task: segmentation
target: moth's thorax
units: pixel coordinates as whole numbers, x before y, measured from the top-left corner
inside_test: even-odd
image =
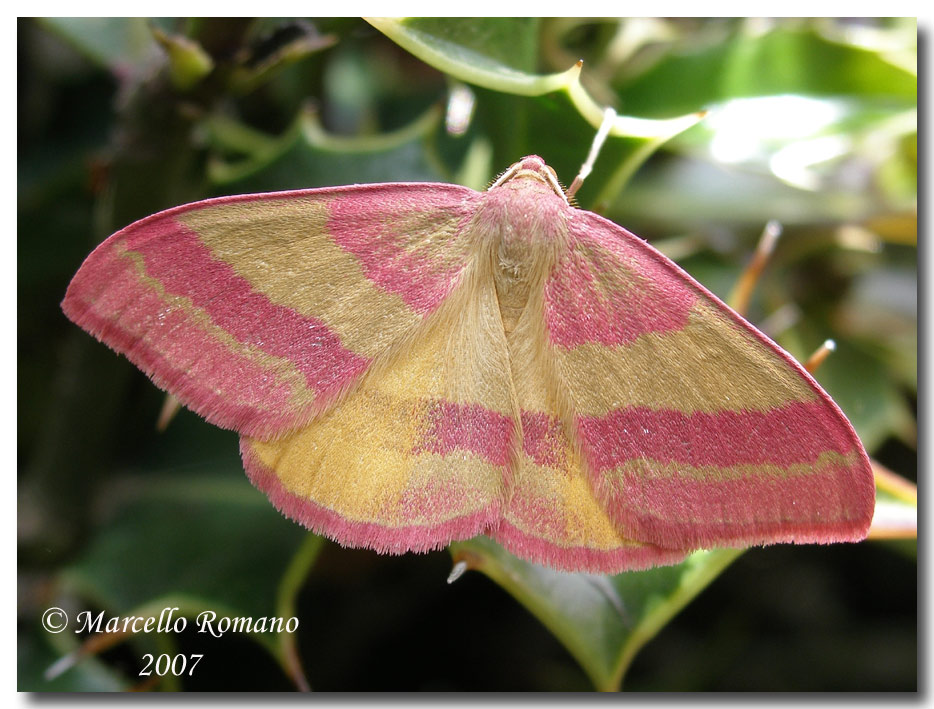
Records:
[[[537,180],[551,187],[554,193],[567,203],[567,199],[563,189],[558,181],[555,171],[538,156],[527,156],[513,165],[501,174],[491,187],[491,191],[506,183],[519,178],[528,178]]]
[[[545,279],[567,243],[567,220],[571,209],[563,195],[555,189],[556,181],[547,179],[536,163],[531,163],[531,170],[525,166],[535,159],[547,170],[539,158],[527,158],[514,166],[483,196],[474,221],[475,234],[483,243],[490,258],[502,315],[507,332],[511,332],[527,304],[534,285]]]

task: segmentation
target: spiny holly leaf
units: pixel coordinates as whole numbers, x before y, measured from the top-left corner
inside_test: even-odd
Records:
[[[270,191],[331,185],[391,181],[438,181],[442,178],[427,149],[427,143],[440,127],[440,111],[431,109],[410,125],[396,131],[374,136],[345,137],[332,135],[326,132],[314,112],[307,110],[301,113],[289,131],[279,137],[268,136],[230,119],[218,116],[211,119],[205,124],[218,155],[210,164],[209,173],[214,182],[220,185],[236,184],[239,191]]]
[[[694,553],[682,564],[610,576],[564,573],[519,559],[485,536],[452,544],[450,550],[455,562],[464,561],[469,568],[481,571],[505,589],[534,614],[565,646],[577,660],[599,690],[608,691],[619,689],[625,672],[636,653],[662,627],[743,551],[730,549]]]
[[[467,32],[460,30],[461,20],[446,18],[427,20],[413,18],[397,19],[369,18],[369,22],[401,46],[440,71],[477,86],[504,93],[522,96],[542,96],[559,91],[567,93],[577,110],[596,129],[604,119],[604,110],[580,84],[581,64],[574,65],[565,72],[545,75],[533,73],[530,67],[517,67],[503,58],[511,56],[512,43],[518,41],[521,47],[536,41],[520,32],[518,40],[512,30],[514,21],[504,18],[492,18],[482,21],[483,31]],[[685,110],[685,116],[659,121],[620,116],[613,120],[610,135],[652,138],[669,138],[696,123],[700,116]]]

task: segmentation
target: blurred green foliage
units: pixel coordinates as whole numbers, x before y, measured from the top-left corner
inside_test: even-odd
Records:
[[[917,141],[917,28],[912,20],[617,19],[307,20],[54,19],[18,22],[18,237],[19,686],[20,690],[237,689],[406,690],[614,689],[653,690],[912,690],[916,688],[916,566],[913,542],[700,553],[678,566],[606,578],[558,573],[519,561],[485,538],[454,544],[450,553],[481,572],[445,586],[450,555],[388,557],[336,547],[282,518],[242,474],[235,437],[183,411],[163,435],[153,430],[162,397],[140,373],[66,321],[57,306],[82,257],[111,232],[159,209],[213,195],[365,182],[454,181],[479,189],[523,154],[540,154],[568,184],[585,158],[605,105],[621,114],[578,199],[655,243],[717,294],[726,298],[767,220],[782,220],[786,232],[756,292],[749,316],[800,360],[831,336],[839,347],[817,376],[849,416],[872,456],[909,479],[916,479],[917,317],[916,231]],[[42,631],[38,618],[51,605],[130,616],[176,606],[192,617],[205,608],[237,615],[297,615],[302,622],[295,636],[140,635],[114,638],[53,680],[42,673],[85,638]],[[193,676],[143,684],[138,674],[145,652],[204,652],[205,660]]]

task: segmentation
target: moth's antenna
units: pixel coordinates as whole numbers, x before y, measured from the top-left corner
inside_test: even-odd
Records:
[[[607,107],[604,112],[601,125],[593,141],[588,155],[586,160],[580,169],[579,172],[566,192],[566,197],[570,200],[580,187],[585,179],[591,172],[596,159],[608,135],[617,114],[613,108]]]

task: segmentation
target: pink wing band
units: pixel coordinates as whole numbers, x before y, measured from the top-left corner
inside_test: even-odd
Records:
[[[485,408],[477,404],[460,404],[444,401],[435,401],[429,405],[420,443],[413,449],[413,455],[428,452],[445,455],[457,449],[475,453],[492,464],[507,467],[510,463],[510,452],[512,448],[513,424],[511,417]]]
[[[566,465],[566,437],[561,423],[554,417],[542,412],[534,412],[522,411],[521,418],[523,433],[523,452],[536,464],[562,470]]]
[[[840,416],[823,401],[797,402],[765,411],[729,411],[684,413],[680,411],[628,407],[613,411],[603,417],[582,417],[578,419],[579,434],[585,446],[588,461],[593,472],[602,472],[639,458],[664,463],[682,463],[692,466],[712,466],[723,467],[744,464],[773,464],[782,466],[816,461],[819,456],[829,451],[844,455],[856,449],[851,433],[842,426]],[[723,446],[723,440],[731,441],[729,446]]]
[[[325,321],[276,302],[215,253],[184,220],[192,214],[204,213],[206,221],[235,219],[254,203],[267,205],[260,215],[276,221],[275,202],[284,202],[297,211],[304,200],[310,203],[309,215],[325,209],[330,225],[344,224],[335,235],[323,229],[308,234],[310,242],[330,239],[356,260],[376,286],[389,294],[399,294],[419,315],[429,313],[456,284],[467,257],[457,245],[459,230],[475,192],[457,186],[388,184],[217,198],[168,210],[132,224],[102,243],[87,259],[71,284],[62,305],[67,315],[142,368],[157,383],[214,424],[260,438],[269,438],[299,427],[326,408],[368,368],[373,357],[350,349]],[[406,212],[422,230],[394,220],[400,206],[420,208]],[[447,260],[433,258],[440,242],[452,241]],[[378,238],[368,243],[363,235],[378,220]],[[335,217],[331,207],[344,217]]]
[[[290,308],[274,304],[225,262],[216,259],[191,229],[173,219],[152,221],[132,231],[125,240],[127,248],[142,255],[147,275],[160,281],[167,293],[184,296],[209,316],[212,321],[243,344],[261,349],[267,353],[287,360],[305,375],[309,389],[325,399],[340,389],[342,383],[355,378],[367,368],[371,361],[344,348],[338,336],[316,319],[303,316]]]
[[[159,387],[171,391],[183,402],[231,428],[250,430],[258,425],[258,413],[253,396],[245,402],[229,394],[241,391],[245,382],[263,382],[262,398],[270,410],[285,410],[292,395],[292,387],[269,376],[269,372],[246,354],[237,352],[207,332],[183,310],[167,310],[163,296],[142,281],[112,254],[95,252],[101,281],[109,286],[98,298],[97,281],[76,280],[63,303],[63,310],[74,322],[126,356],[151,376]],[[261,415],[268,426],[287,425],[290,416]],[[186,350],[184,358],[177,354],[182,342]],[[167,349],[166,342],[169,338],[175,347]],[[212,389],[222,390],[225,394],[214,394]],[[205,382],[211,382],[211,389],[205,387]]]
[[[643,242],[627,232],[630,238],[639,241],[635,245],[620,238],[604,238],[607,222],[590,213],[576,212],[568,225],[571,241],[569,253],[555,268],[545,287],[546,323],[553,344],[569,348],[586,343],[597,343],[609,346],[629,344],[646,333],[679,330],[686,325],[692,308],[697,298],[665,264],[649,258]]]
[[[636,471],[623,473],[613,491],[609,509],[628,535],[663,546],[701,548],[708,546],[743,546],[775,542],[824,543],[839,541],[857,541],[865,538],[874,506],[873,488],[854,484],[853,461],[835,461],[809,468],[800,475],[766,476],[732,480],[704,481],[681,477],[655,478]],[[753,519],[750,510],[761,510]]]
[[[787,402],[765,410],[742,407],[730,411],[726,396],[723,411],[695,412],[623,404],[606,414],[577,417],[577,434],[597,498],[603,502],[612,521],[626,537],[674,550],[722,546],[741,546],[782,541],[825,542],[864,539],[873,514],[874,490],[871,468],[857,436],[838,408],[800,365],[641,239],[596,215],[576,213],[569,225],[570,255],[559,263],[546,286],[546,321],[552,346],[568,349],[585,344],[612,346],[627,345],[646,333],[674,332],[684,327],[695,303],[709,301],[723,315],[722,327],[735,327],[751,335],[749,346],[763,348],[751,358],[780,359],[800,377],[800,391],[779,392]],[[664,357],[664,338],[659,338],[659,353]]]
[[[386,291],[399,295],[408,306],[422,315],[433,312],[451,290],[464,266],[463,259],[464,245],[457,242],[473,213],[471,203],[477,199],[477,194],[464,188],[450,185],[434,185],[432,190],[420,190],[415,199],[407,192],[391,193],[385,190],[364,189],[336,198],[329,203],[330,218],[328,230],[336,244],[358,259],[366,276]],[[446,234],[433,233],[418,223],[418,217],[440,212],[450,215],[453,228]],[[399,223],[398,215],[412,215],[412,224]]]

